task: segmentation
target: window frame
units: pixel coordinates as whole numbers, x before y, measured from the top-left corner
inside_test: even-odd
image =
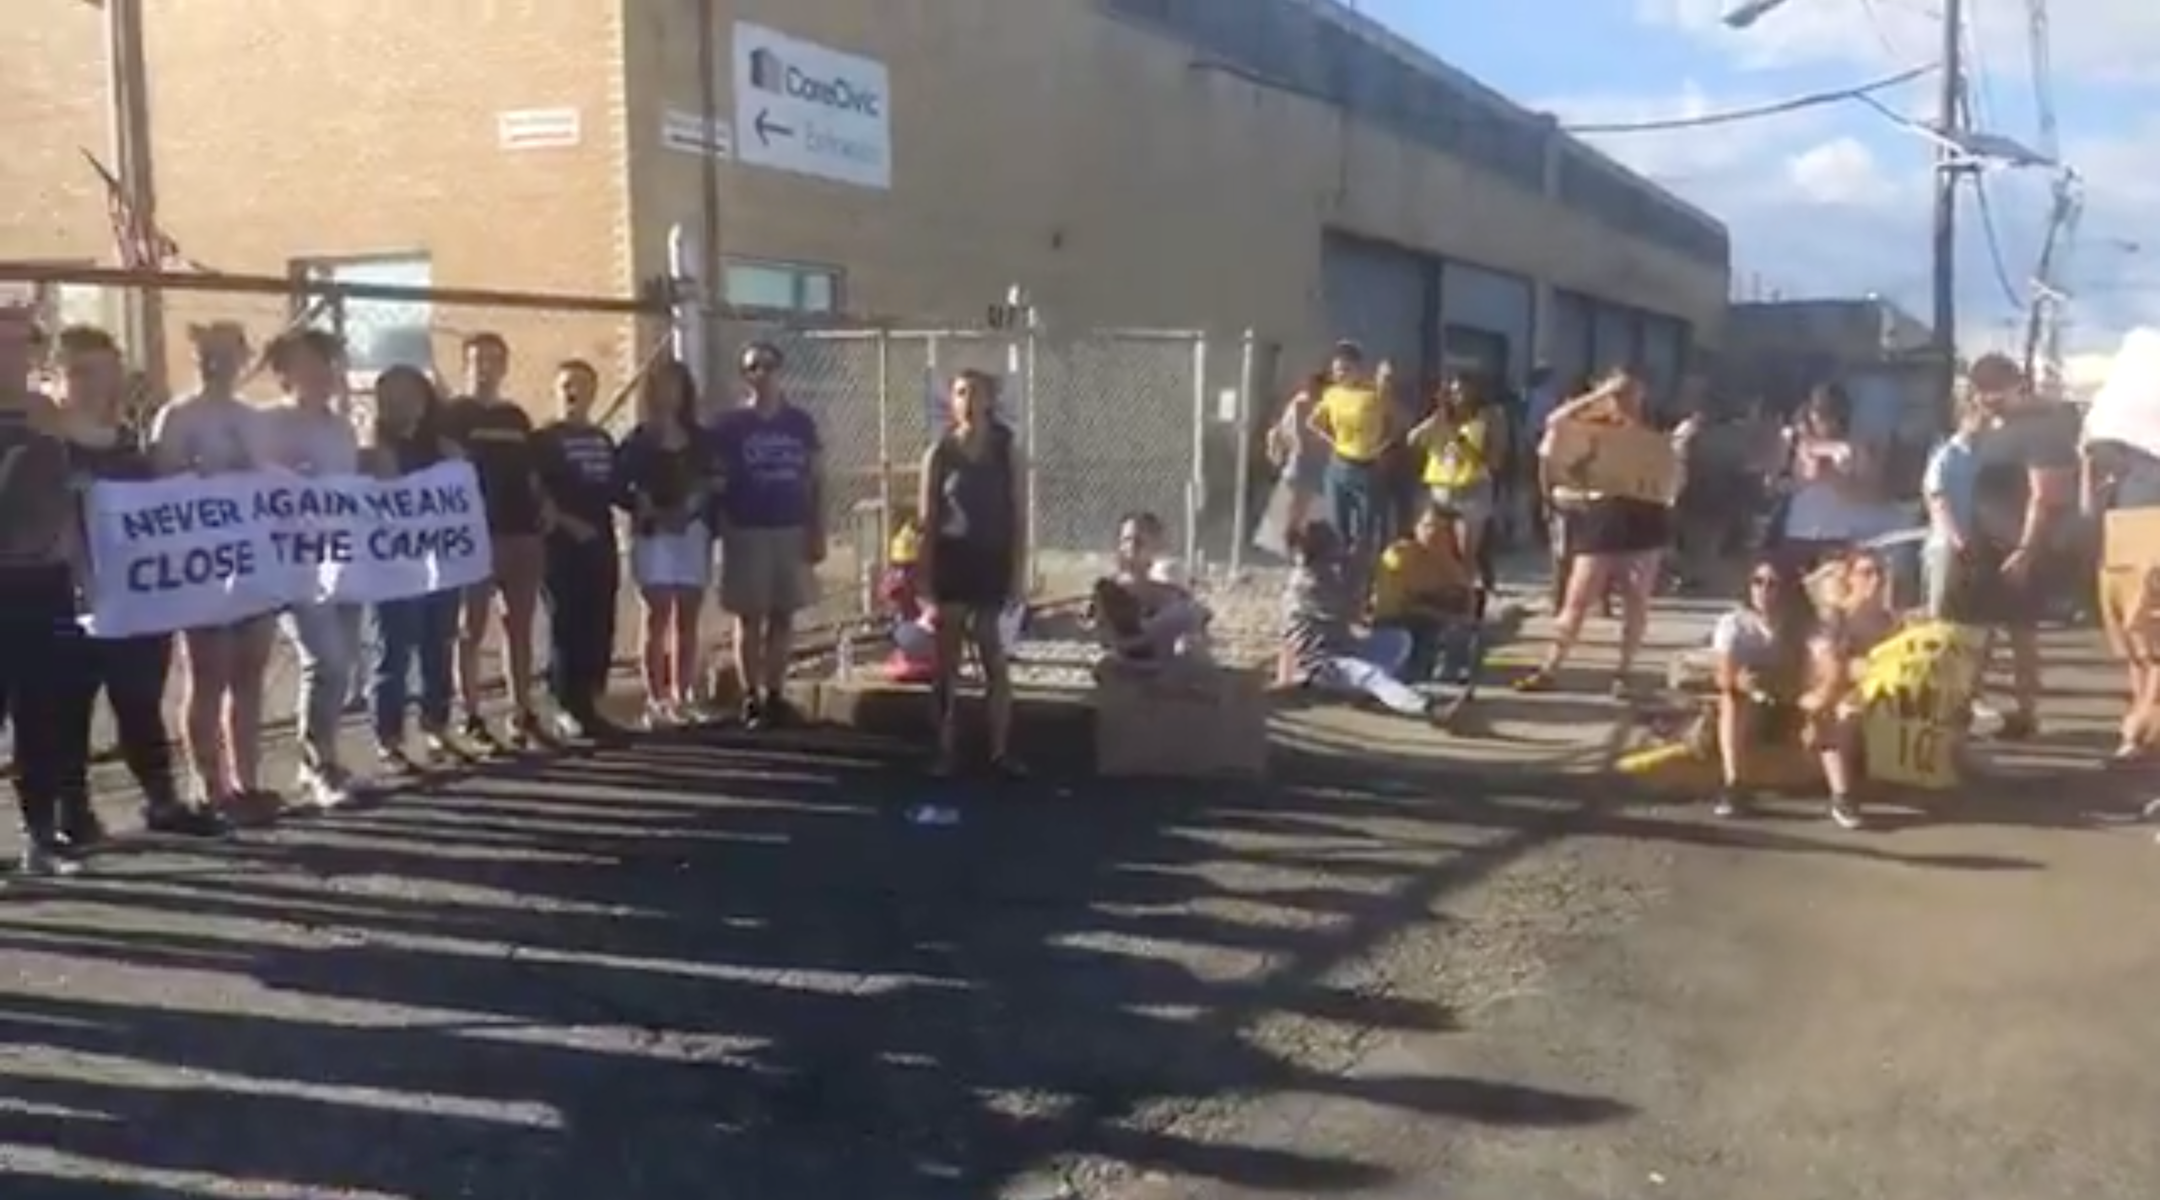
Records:
[[[396,285],[434,289],[434,257],[425,247],[346,254],[298,255],[288,260],[288,275],[296,284],[289,316],[293,324],[324,328],[337,335],[350,352],[351,304],[391,304],[421,308],[419,325],[427,350],[427,362],[407,364],[435,376],[440,373],[435,352],[436,314],[432,300],[400,302],[363,300],[349,301],[321,314],[314,313],[314,298],[305,285],[327,285],[333,287],[367,281],[339,277],[341,272],[352,269],[396,265],[424,267],[424,283]],[[375,377],[394,363],[369,361],[365,364],[348,359],[346,374],[348,387],[358,394],[369,390]]]
[[[844,311],[846,290],[846,271],[840,265],[828,262],[747,256],[724,256],[722,263],[722,299],[732,308],[744,311],[818,317],[838,315]],[[786,306],[745,302],[736,297],[731,274],[738,269],[771,272],[788,277],[790,297]],[[809,304],[812,281],[823,281],[828,291],[827,303],[821,307]]]

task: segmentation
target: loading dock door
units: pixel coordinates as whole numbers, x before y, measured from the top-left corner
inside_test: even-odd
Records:
[[[1362,343],[1373,363],[1387,358],[1395,364],[1398,377],[1415,395],[1433,372],[1437,329],[1437,266],[1433,260],[1405,250],[1333,233],[1324,236],[1322,251],[1322,283],[1331,339],[1348,338]]]

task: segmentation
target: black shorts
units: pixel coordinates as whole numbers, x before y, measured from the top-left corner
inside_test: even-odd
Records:
[[[1670,509],[1664,505],[1634,499],[1600,499],[1588,503],[1568,517],[1568,549],[1571,553],[1598,556],[1640,554],[1663,550],[1668,546],[1671,534]]]
[[[1014,600],[1015,565],[1013,547],[955,540],[937,542],[930,560],[926,591],[935,604],[977,610],[1000,610]]]

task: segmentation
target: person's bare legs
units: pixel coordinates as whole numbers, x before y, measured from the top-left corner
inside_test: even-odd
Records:
[[[2038,710],[2042,686],[2042,663],[2037,630],[2030,625],[2019,625],[2008,630],[2012,669],[2014,716],[2024,732],[2028,734],[2037,723]]]
[[[1754,705],[1745,697],[1721,692],[1717,697],[1714,717],[1715,745],[1720,770],[1721,800],[1728,809],[1737,802],[1745,787],[1747,760],[1752,732]]]
[[[1662,555],[1653,551],[1622,557],[1616,567],[1622,600],[1621,631],[1615,687],[1625,687],[1646,633],[1651,604],[1658,586]]]
[[[1577,643],[1592,607],[1599,604],[1611,583],[1615,560],[1609,556],[1581,554],[1573,556],[1569,566],[1560,611],[1556,620],[1553,639],[1541,664],[1531,678],[1540,683],[1548,682],[1566,661]]]
[[[181,638],[184,665],[181,733],[184,752],[206,800],[221,803],[238,790],[226,766],[226,754],[222,736],[225,702],[231,679],[233,631],[225,628],[187,630]]]
[[[746,705],[760,701],[759,686],[765,677],[766,633],[768,618],[763,614],[733,614],[734,657],[739,683]]]
[[[234,789],[246,794],[261,791],[262,738],[264,691],[268,668],[276,640],[276,626],[270,618],[260,616],[238,625],[231,634],[229,668],[223,715],[223,737],[230,754],[228,777]]]
[[[674,648],[669,642],[675,627],[673,608],[678,596],[671,588],[647,587],[641,593],[643,616],[640,663],[649,712],[656,712],[674,701],[681,688],[680,680],[673,674]]]
[[[672,610],[669,615],[670,669],[675,694],[684,706],[698,705],[703,699],[700,684],[702,592],[696,589],[678,589],[672,591]]]
[[[501,593],[501,613],[507,681],[514,714],[521,720],[530,719],[535,685],[535,652],[533,635],[540,599],[540,581],[537,558],[525,558],[517,562],[517,569],[505,576]]]
[[[937,724],[937,757],[934,769],[940,775],[957,769],[959,752],[959,679],[970,640],[971,614],[957,608],[941,608],[935,624],[936,667],[931,693]]]
[[[776,695],[784,688],[791,663],[794,621],[793,613],[768,614],[763,624],[760,684],[767,695]]]
[[[468,721],[479,719],[481,710],[482,671],[481,658],[492,612],[496,585],[491,582],[473,586],[463,597],[454,663],[456,688],[459,700]]]
[[[1010,755],[1010,742],[1015,706],[1014,691],[1006,649],[1001,639],[998,624],[999,613],[993,609],[970,612],[966,622],[968,637],[974,648],[984,676],[986,719],[991,763],[1001,771],[1009,774],[1017,771],[1017,763]]]

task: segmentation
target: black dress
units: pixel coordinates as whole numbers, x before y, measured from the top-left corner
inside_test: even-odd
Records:
[[[1015,598],[1020,513],[1015,502],[1013,435],[1000,425],[993,425],[987,432],[988,442],[979,456],[967,453],[955,435],[942,439],[933,450],[928,468],[931,508],[925,515],[933,547],[926,584],[929,595],[938,604],[977,610],[1000,610]]]
[[[1585,502],[1570,518],[1570,549],[1576,553],[1599,556],[1635,555],[1663,550],[1668,546],[1671,534],[1670,506],[1640,499],[1606,497]]]

